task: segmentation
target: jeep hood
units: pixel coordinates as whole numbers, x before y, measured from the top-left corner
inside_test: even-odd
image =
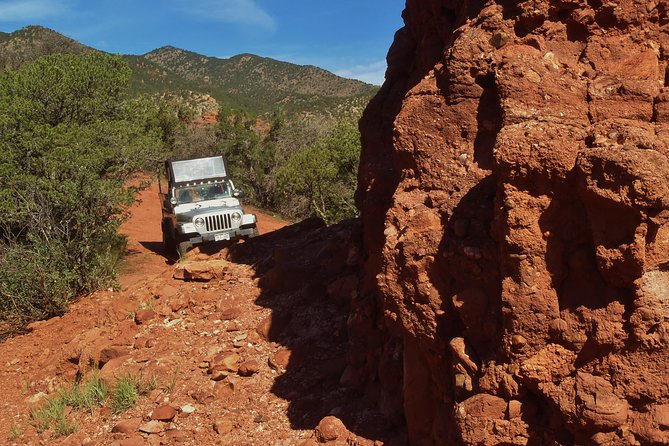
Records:
[[[193,203],[186,203],[175,206],[174,210],[175,214],[183,215],[187,214],[193,217],[200,214],[207,213],[214,213],[218,212],[231,211],[236,208],[242,210],[238,199],[234,198],[226,198],[224,199],[212,200]]]

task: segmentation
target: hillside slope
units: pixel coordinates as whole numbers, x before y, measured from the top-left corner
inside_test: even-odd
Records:
[[[342,78],[322,69],[311,66],[301,66],[248,54],[235,56],[228,59],[215,58],[172,47],[162,47],[142,56],[124,55],[132,70],[131,89],[132,94],[160,94],[190,92],[213,97],[228,108],[240,109],[257,114],[272,112],[280,109],[288,113],[311,113],[335,116],[360,112],[379,88],[356,80]],[[36,26],[30,26],[9,34],[5,33],[0,34],[0,69],[15,69],[44,55],[58,53],[78,54],[98,50],[84,45],[47,28]]]
[[[39,26],[28,26],[12,33],[0,33],[0,70],[7,69],[15,69],[42,56],[55,53],[80,54],[95,50],[72,39],[47,28]]]
[[[269,111],[279,104],[290,111],[314,109],[322,108],[339,103],[343,100],[361,98],[366,101],[376,92],[377,88],[359,81],[344,79],[322,69],[311,66],[302,66],[247,54],[239,55],[226,59],[208,57],[192,52],[172,47],[163,47],[142,56],[185,79],[198,82],[202,89],[208,89],[214,97],[238,107],[260,113]]]

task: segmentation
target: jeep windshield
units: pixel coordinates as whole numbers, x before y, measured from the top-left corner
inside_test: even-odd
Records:
[[[205,184],[190,186],[176,188],[175,195],[178,204],[193,203],[210,200],[222,199],[230,197],[230,188],[227,182],[216,182],[218,183]]]

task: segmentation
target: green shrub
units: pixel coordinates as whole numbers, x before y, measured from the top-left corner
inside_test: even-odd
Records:
[[[17,440],[23,436],[24,434],[24,430],[19,426],[15,424],[12,424],[8,436],[8,440],[13,441]]]
[[[108,403],[114,413],[120,413],[133,407],[141,396],[146,394],[157,387],[157,380],[153,378],[147,380],[140,377],[129,375],[122,378],[110,389],[105,381],[101,379],[98,372],[94,371],[82,381],[76,383],[70,387],[62,387],[56,396],[47,399],[42,406],[31,411],[31,419],[38,432],[42,433],[51,429],[54,437],[66,436],[76,431],[77,425],[66,416],[66,407],[81,411],[85,410],[92,413],[96,407],[100,407]],[[9,435],[22,435],[22,431],[13,428]]]
[[[46,403],[43,407],[31,410],[31,418],[38,432],[41,433],[53,428],[54,437],[65,436],[75,432],[77,428],[76,424],[69,420],[65,414],[65,410],[66,404],[62,398],[48,399]]]
[[[155,161],[162,143],[155,107],[145,100],[128,100],[126,94],[130,71],[121,57],[95,53],[86,55],[54,55],[45,57],[16,71],[0,72],[0,167],[0,319],[22,322],[62,314],[73,299],[82,294],[113,284],[118,264],[126,241],[116,232],[134,195],[123,184],[131,174]]]
[[[157,383],[155,379],[145,380],[140,377],[136,377],[129,375],[118,380],[111,393],[111,400],[110,407],[114,413],[121,413],[133,407],[137,402],[140,396],[145,395],[149,392],[157,387]]]
[[[109,391],[106,382],[102,380],[97,372],[94,372],[85,382],[76,384],[68,389],[62,389],[60,393],[60,398],[66,405],[78,410],[85,409],[92,413],[95,408],[104,404],[107,399]]]
[[[357,212],[354,202],[354,194],[357,182],[357,169],[360,153],[360,141],[357,127],[353,122],[341,121],[325,136],[320,138],[312,145],[291,155],[277,171],[277,192],[280,196],[276,201],[286,203],[301,217],[316,216],[321,218],[328,224],[356,216]]]

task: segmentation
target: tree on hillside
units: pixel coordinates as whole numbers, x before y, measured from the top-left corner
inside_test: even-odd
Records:
[[[160,131],[156,126],[155,108],[144,100],[128,100],[126,95],[130,74],[128,66],[120,57],[97,53],[82,56],[66,55],[47,56],[18,70],[0,73],[0,150],[4,155],[0,160],[0,318],[31,319],[61,313],[74,296],[112,284],[117,263],[125,242],[117,233],[125,209],[131,203],[132,195],[123,185],[130,174],[145,166],[147,160],[156,159],[161,144]]]
[[[229,163],[232,175],[237,185],[245,190],[250,201],[259,206],[266,208],[273,208],[274,172],[276,168],[276,149],[274,143],[255,127],[257,122],[256,118],[244,113],[219,114],[219,151],[225,156]]]
[[[326,136],[320,138],[312,145],[291,155],[277,172],[278,192],[284,201],[290,204],[294,212],[306,216],[310,215],[320,217],[329,224],[357,215],[353,197],[356,186],[356,175],[360,152],[359,132],[355,121],[340,121]]]

